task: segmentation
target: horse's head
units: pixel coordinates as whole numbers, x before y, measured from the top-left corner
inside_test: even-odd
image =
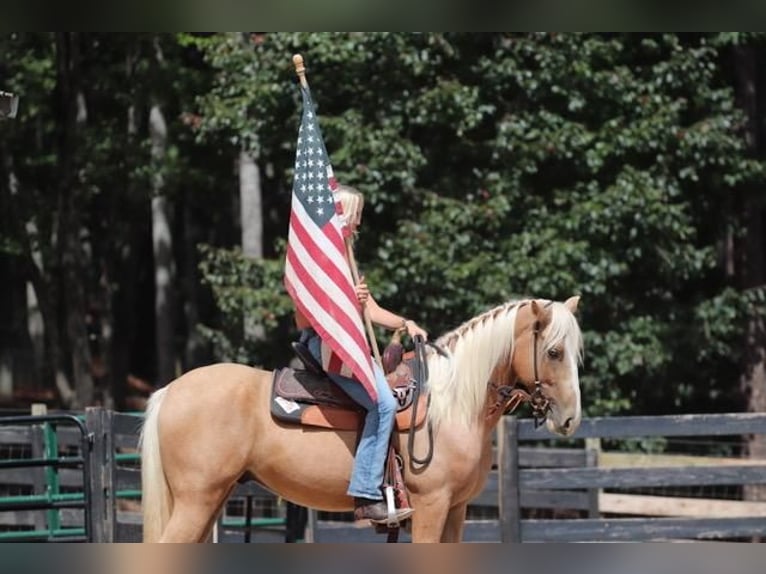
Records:
[[[545,417],[549,431],[565,436],[571,435],[579,426],[581,419],[581,397],[579,385],[578,366],[582,351],[582,339],[580,329],[574,316],[580,297],[572,297],[564,303],[533,300],[518,308],[515,326],[515,337],[510,367],[515,386],[523,388],[530,396],[530,402],[537,417]]]

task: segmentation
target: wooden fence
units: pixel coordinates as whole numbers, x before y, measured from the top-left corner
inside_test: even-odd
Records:
[[[497,508],[497,519],[467,521],[463,539],[470,541],[520,542],[641,541],[689,539],[740,539],[766,535],[766,520],[763,503],[744,501],[695,501],[679,497],[676,505],[671,504],[673,497],[649,497],[609,492],[603,490],[630,490],[649,487],[679,487],[766,484],[766,461],[724,459],[723,464],[710,458],[704,459],[702,464],[690,464],[691,457],[680,457],[681,465],[671,465],[672,457],[663,458],[668,466],[631,465],[631,459],[623,455],[618,467],[602,465],[610,455],[582,447],[583,439],[625,439],[659,437],[716,437],[766,434],[766,414],[736,414],[641,417],[614,417],[585,419],[573,437],[563,440],[552,435],[544,428],[535,429],[532,421],[504,416],[497,432],[497,468],[491,472],[484,491],[472,502],[473,506]],[[348,541],[370,542],[381,541],[368,531],[340,524],[317,522],[314,538],[321,542]],[[528,518],[529,509],[572,510],[584,516],[579,518]],[[651,516],[658,502],[665,505],[664,516]],[[541,442],[554,441],[558,448],[540,448]],[[642,511],[648,516],[635,517]]]
[[[766,461],[663,456],[650,460],[583,447],[583,439],[620,439],[652,437],[737,437],[766,433],[766,413],[648,417],[585,418],[574,437],[565,440],[551,435],[543,428],[535,429],[531,421],[504,416],[497,434],[496,464],[482,493],[473,501],[468,513],[487,511],[492,517],[467,522],[464,539],[468,541],[522,542],[533,541],[625,541],[689,539],[739,539],[766,535],[766,507],[763,502],[694,500],[687,497],[662,497],[631,494],[636,488],[766,484]],[[0,445],[17,444],[26,452],[0,462],[0,487],[19,486],[20,492],[0,492],[0,528],[7,530],[5,539],[140,541],[140,470],[136,449],[141,417],[99,409],[91,409],[75,418],[82,422],[70,424],[39,418],[28,426],[0,425]],[[219,526],[219,541],[284,541],[285,528],[284,513],[274,497],[252,482],[239,486],[235,494],[244,504],[236,516],[226,516]],[[382,542],[386,537],[375,534],[371,528],[355,528],[352,524],[318,520],[313,512],[306,538],[318,542]],[[530,509],[555,510],[555,518],[531,518]],[[266,512],[253,512],[252,500],[267,500]],[[13,466],[19,459],[37,460],[26,468]],[[54,438],[41,442],[51,425],[57,426]]]

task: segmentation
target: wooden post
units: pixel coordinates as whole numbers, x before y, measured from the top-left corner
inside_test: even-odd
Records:
[[[521,542],[521,514],[519,478],[518,420],[512,416],[501,416],[498,432],[498,472],[500,528],[501,542],[506,543],[514,543]]]
[[[598,467],[599,463],[599,455],[601,448],[601,439],[597,438],[585,438],[586,458],[586,467]],[[588,518],[599,518],[600,514],[599,503],[599,496],[601,489],[596,488],[588,489]]]
[[[91,499],[93,523],[92,542],[114,542],[116,515],[115,484],[114,445],[112,427],[112,413],[100,407],[87,407],[86,412],[86,426],[95,438],[90,458]]]
[[[39,459],[45,457],[45,445],[44,447],[45,434],[42,425],[35,424],[29,427],[30,439],[31,457]],[[47,492],[46,467],[39,467],[32,470],[32,478],[33,494],[43,494]],[[50,511],[44,512],[34,512],[34,522],[35,530],[41,531],[47,529],[50,516]],[[35,416],[42,416],[47,414],[47,405],[43,403],[35,403],[31,405],[30,415]]]

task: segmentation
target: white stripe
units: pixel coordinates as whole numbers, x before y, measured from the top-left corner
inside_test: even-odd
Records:
[[[298,297],[312,311],[312,315],[321,323],[344,350],[350,354],[355,362],[361,366],[369,381],[373,382],[373,377],[369,355],[366,349],[361,348],[346,330],[334,320],[314,298],[295,272],[288,259],[286,263],[285,276],[295,290]],[[357,314],[357,319],[354,323],[363,340],[364,336],[361,326],[361,321]]]
[[[322,251],[343,274],[353,288],[353,281],[350,272],[349,266],[344,254],[338,251],[337,247],[332,244],[321,230],[318,230],[316,234],[312,234],[312,238]],[[292,206],[293,216],[297,215],[303,227],[309,234],[312,229],[317,229],[317,226],[305,210],[301,201],[293,195]],[[342,241],[342,234],[340,230],[340,221],[337,214],[333,214],[333,220],[327,223],[334,226],[337,229]]]

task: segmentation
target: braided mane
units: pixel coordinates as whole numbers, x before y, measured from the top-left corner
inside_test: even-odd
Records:
[[[431,394],[430,419],[435,426],[442,422],[453,422],[467,426],[476,420],[485,406],[487,394],[487,383],[492,372],[499,362],[509,360],[514,349],[515,325],[518,309],[530,300],[521,300],[504,303],[473,318],[439,338],[435,343],[451,352],[451,360],[434,353],[430,355],[428,386]],[[570,356],[580,358],[582,353],[582,337],[576,319],[563,303],[553,302],[551,306],[552,317],[542,334],[542,352],[553,346],[563,343]]]

